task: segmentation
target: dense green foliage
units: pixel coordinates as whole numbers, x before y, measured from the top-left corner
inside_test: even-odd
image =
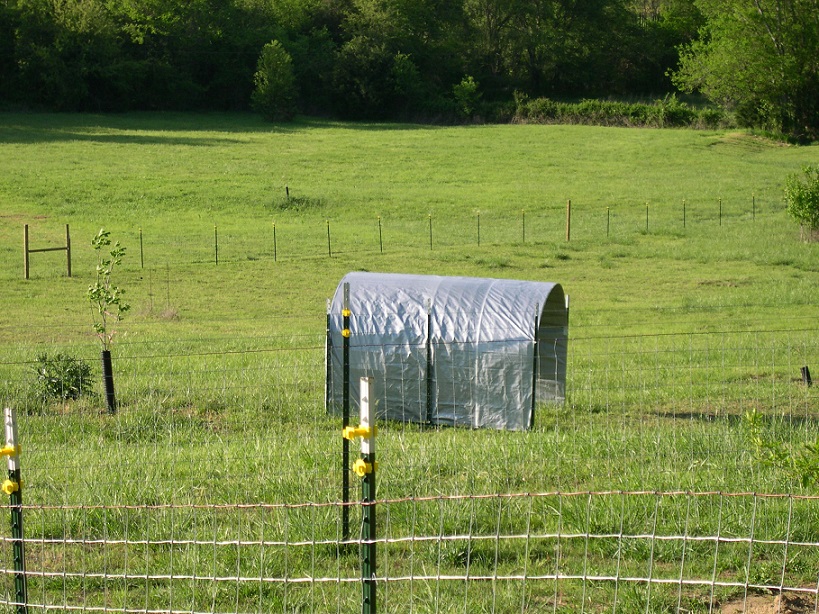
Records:
[[[585,124],[608,126],[635,127],[652,127],[656,128],[673,127],[719,128],[727,121],[726,116],[720,109],[708,107],[697,109],[677,99],[675,95],[669,95],[652,103],[632,103],[615,101],[585,100],[578,103],[560,102],[546,98],[530,99],[524,95],[515,94],[515,120],[525,122],[538,123]]]
[[[514,114],[513,95],[561,100],[662,97],[678,88],[703,94],[737,116],[738,122],[810,141],[819,135],[819,13],[813,0],[457,0],[449,3],[436,0],[193,0],[183,3],[166,0],[5,0],[0,9],[0,105],[11,108],[87,111],[256,109],[271,120],[289,119],[295,112],[362,119],[403,119],[429,121],[508,121]]]
[[[291,59],[295,84],[288,94],[300,92],[296,107],[303,112],[370,118],[456,119],[465,113],[459,87],[471,79],[481,88],[471,98],[483,103],[466,116],[503,117],[516,89],[530,96],[577,97],[665,93],[672,88],[666,72],[677,64],[676,45],[691,40],[701,19],[691,0],[668,0],[662,3],[615,0],[459,0],[454,2],[391,0],[193,0],[183,3],[165,0],[6,0],[0,7],[0,97],[6,106],[71,111],[120,111],[134,109],[244,109],[251,103],[255,75],[265,74],[263,50],[274,39]]]
[[[768,422],[762,414],[754,409],[744,414],[743,419],[750,445],[754,451],[756,459],[763,464],[775,467],[788,473],[804,486],[815,485],[819,480],[819,440],[803,444],[796,450],[790,449],[780,441],[770,439],[766,437],[765,430]]]
[[[819,168],[806,166],[801,174],[792,174],[787,177],[785,189],[785,199],[788,211],[799,223],[807,226],[809,233],[819,227]]]
[[[263,48],[257,71],[254,76],[255,88],[252,98],[253,107],[271,121],[292,119],[296,109],[295,103],[296,89],[291,57],[278,41],[272,41]]]
[[[682,89],[702,93],[738,117],[739,124],[760,127],[805,140],[816,138],[819,128],[819,16],[812,0],[458,0],[453,2],[392,0],[192,0],[183,4],[169,0],[6,0],[0,8],[0,103],[6,107],[77,111],[244,109],[252,106],[270,119],[287,119],[297,112],[353,118],[443,121],[474,120],[506,121],[512,118],[514,93],[533,98],[571,99],[660,96]]]
[[[125,291],[112,283],[112,276],[114,269],[120,266],[126,250],[118,241],[112,242],[110,238],[110,232],[101,228],[92,240],[91,244],[97,255],[96,278],[93,284],[89,285],[86,296],[90,302],[93,320],[93,328],[101,342],[103,350],[110,350],[114,335],[113,323],[120,321],[125,313],[130,310],[130,305],[123,298]]]
[[[697,5],[707,19],[701,37],[692,43],[683,54],[680,71],[676,75],[676,80],[683,88],[700,90],[713,100],[736,111],[741,125],[760,126],[804,140],[816,139],[819,134],[819,8],[814,0],[698,0]]]
[[[84,394],[89,394],[94,391],[91,367],[86,361],[78,359],[71,355],[58,352],[52,356],[45,353],[39,354],[36,358],[34,368],[36,375],[34,385],[36,398],[48,403],[54,399],[65,400],[77,400]]]

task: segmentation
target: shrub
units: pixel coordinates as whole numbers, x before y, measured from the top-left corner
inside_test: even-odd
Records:
[[[524,93],[514,92],[515,109],[514,120],[521,122],[584,124],[593,125],[635,127],[718,127],[725,119],[723,112],[714,108],[699,112],[672,94],[649,104],[590,99],[585,99],[576,103],[556,102],[547,98],[530,99]]]
[[[460,83],[453,86],[453,93],[459,114],[464,118],[471,118],[475,112],[481,95],[478,89],[478,84],[472,76],[465,76]]]
[[[264,46],[257,64],[257,70],[254,76],[255,89],[252,95],[251,102],[254,109],[262,114],[267,120],[274,121],[291,120],[296,113],[296,84],[291,56],[276,39]]]
[[[490,123],[509,123],[514,119],[515,113],[515,107],[514,102],[506,100],[500,100],[502,101],[485,102],[481,105],[482,111],[485,115],[486,121]]]
[[[514,91],[515,111],[515,117],[517,120],[541,122],[545,122],[557,119],[557,104],[549,98],[537,98],[533,100],[528,97],[525,93]]]
[[[391,76],[394,86],[396,95],[403,103],[406,108],[410,108],[415,106],[419,106],[424,97],[424,86],[420,71],[417,67],[409,54],[397,53],[393,60],[393,65],[391,71]]]
[[[773,440],[766,436],[763,416],[755,408],[743,414],[743,422],[746,432],[746,436],[754,453],[755,460],[763,465],[784,471],[791,478],[799,481],[803,487],[808,487],[819,483],[819,440],[812,443],[803,443],[801,447],[796,449],[786,446],[782,442]]]
[[[810,166],[804,166],[801,174],[793,174],[787,177],[784,194],[788,213],[800,223],[808,227],[809,237],[815,229],[819,229],[819,168]]]
[[[613,115],[611,107],[607,110],[604,103],[598,100],[588,99],[584,99],[578,103],[567,108],[572,118],[572,123],[593,124],[598,124],[607,125],[611,123],[610,119]]]
[[[781,122],[776,110],[769,102],[761,100],[751,99],[736,105],[735,114],[737,123],[740,127],[759,128],[763,130],[775,133],[780,132]]]
[[[629,120],[631,126],[643,126],[660,127],[661,123],[660,118],[660,111],[655,105],[639,104],[631,104],[629,111]]]
[[[36,386],[37,396],[43,400],[54,398],[63,400],[78,399],[81,395],[86,394],[92,389],[93,383],[90,365],[86,362],[66,354],[58,353],[52,357],[42,354],[37,357],[35,369],[36,373]]]
[[[674,93],[666,96],[662,99],[656,101],[656,106],[661,110],[661,127],[678,127],[689,126],[694,122],[697,117],[697,112],[683,102],[679,101]]]
[[[697,127],[711,129],[715,129],[721,127],[726,121],[726,115],[722,109],[713,107],[707,107],[699,110],[697,117]]]

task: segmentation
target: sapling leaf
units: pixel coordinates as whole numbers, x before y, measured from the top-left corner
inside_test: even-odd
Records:
[[[111,279],[115,266],[120,265],[127,249],[118,242],[111,243],[110,232],[103,228],[96,234],[91,243],[97,253],[96,280],[88,289],[87,296],[92,308],[92,317],[95,313],[93,327],[102,344],[103,350],[109,350],[115,331],[109,329],[109,317],[116,322],[121,321],[123,314],[130,310],[130,305],[123,300],[124,290],[113,284]],[[102,249],[111,247],[107,254]]]

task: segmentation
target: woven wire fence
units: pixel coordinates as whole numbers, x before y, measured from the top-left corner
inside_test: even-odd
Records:
[[[422,424],[383,423],[378,434],[378,570],[380,610],[397,612],[550,611],[712,611],[774,592],[815,610],[819,563],[819,503],[798,460],[810,463],[810,448],[819,438],[817,392],[800,378],[800,368],[819,358],[819,336],[814,328],[783,330],[602,337],[578,335],[570,340],[566,403],[537,407],[533,429],[517,432],[428,427]],[[3,365],[2,398],[16,405],[20,417],[29,610],[178,612],[347,611],[361,607],[361,578],[357,531],[345,543],[341,530],[340,421],[325,411],[325,351],[322,334],[297,337],[186,340],[175,343],[119,343],[114,350],[119,412],[106,414],[99,389],[74,401],[43,401],[29,391],[37,347],[19,347]],[[14,612],[12,540],[7,520],[2,520],[3,606]],[[361,521],[361,502],[349,503],[354,528]],[[777,450],[784,461],[765,455]]]
[[[786,593],[805,602],[816,598],[816,520],[819,497],[749,493],[612,491],[419,497],[378,501],[382,536],[376,539],[379,556],[377,578],[382,611],[611,611],[705,611],[725,602],[744,604],[758,592]],[[27,506],[28,609],[127,612],[194,612],[351,611],[360,603],[359,538],[341,543],[338,528],[339,505],[310,503],[298,505],[118,506]],[[77,537],[65,535],[70,526]]]
[[[749,196],[740,202],[723,202],[717,195],[707,201],[647,203],[626,197],[617,198],[608,205],[575,202],[567,216],[567,203],[544,203],[527,211],[442,213],[416,217],[398,215],[381,217],[375,212],[363,219],[350,219],[328,210],[335,219],[325,219],[318,215],[306,215],[297,208],[271,208],[251,226],[226,219],[215,223],[202,223],[160,229],[131,227],[115,228],[115,236],[128,250],[124,268],[146,270],[160,284],[167,265],[246,263],[258,261],[281,262],[355,254],[408,253],[449,248],[553,243],[560,248],[569,247],[568,241],[623,239],[643,234],[709,236],[715,232],[736,233],[739,228],[765,228],[766,221],[783,215],[779,195]],[[96,256],[89,244],[97,226],[73,225],[71,229],[74,272],[94,270]],[[52,250],[65,247],[64,229],[49,220],[30,219],[31,250]],[[49,254],[32,254],[32,278],[47,278],[65,275],[65,255],[62,251]],[[19,252],[11,240],[0,246],[0,275],[12,279],[21,276]],[[0,234],[15,237],[18,230],[8,224],[0,226]],[[483,256],[492,265],[491,252]]]

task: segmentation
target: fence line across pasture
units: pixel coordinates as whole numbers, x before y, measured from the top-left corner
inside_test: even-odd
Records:
[[[434,250],[441,247],[503,245],[551,242],[560,245],[579,240],[624,237],[640,234],[693,232],[695,228],[712,227],[715,232],[729,222],[753,223],[777,210],[771,205],[761,206],[758,196],[752,195],[745,204],[729,203],[716,196],[710,204],[692,202],[683,198],[676,204],[658,204],[644,201],[590,206],[568,200],[565,214],[561,208],[533,208],[506,215],[484,211],[467,214],[430,214],[413,219],[405,216],[392,218],[375,214],[365,220],[316,219],[312,222],[285,212],[258,222],[252,229],[236,229],[216,221],[189,228],[183,233],[156,232],[142,227],[118,230],[125,233],[119,240],[129,249],[130,261],[124,262],[127,268],[158,269],[170,262],[178,264],[243,262],[259,260],[294,260],[342,256],[346,254],[400,252],[413,249]],[[81,242],[73,247],[75,255],[90,259],[90,249],[83,249]]]
[[[211,240],[203,230],[198,241],[190,237],[187,242],[198,247],[189,251],[199,255],[192,261],[213,263],[262,259],[287,260],[317,257],[331,257],[354,253],[381,253],[412,248],[433,250],[438,247],[490,244],[527,244],[548,241],[563,243],[591,238],[690,230],[693,225],[692,214],[699,213],[696,223],[716,222],[716,228],[723,227],[723,218],[728,218],[728,207],[723,207],[722,198],[716,198],[711,213],[702,214],[704,206],[694,207],[682,198],[678,220],[670,221],[667,204],[661,214],[650,215],[650,204],[610,206],[603,208],[573,205],[568,199],[566,216],[549,210],[532,210],[526,211],[504,217],[478,212],[471,216],[440,214],[414,220],[405,217],[388,220],[380,215],[354,224],[355,231],[344,233],[338,231],[339,224],[328,219],[316,221],[313,228],[301,221],[295,226],[299,245],[294,245],[291,228],[281,222],[271,222],[269,232],[249,233],[233,230],[219,235],[216,225]],[[758,210],[756,197],[752,195],[750,210],[731,211],[733,219],[756,221]],[[138,231],[141,268],[145,266],[145,241],[141,227]],[[441,223],[449,230],[445,234],[436,230]],[[403,240],[388,241],[388,237],[402,236]],[[451,233],[452,226],[458,226],[462,232]],[[177,238],[169,243],[178,246],[181,242]],[[153,244],[168,245],[168,241]],[[292,247],[287,248],[288,238]]]

